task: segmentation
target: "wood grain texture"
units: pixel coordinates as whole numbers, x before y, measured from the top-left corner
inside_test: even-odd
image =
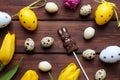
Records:
[[[6,28],[0,29],[0,46],[2,43],[3,39],[5,35],[8,31],[16,34],[16,43],[15,54],[12,60],[8,66],[1,72],[0,71],[0,76],[1,76],[14,66],[18,61],[21,57],[24,57],[23,61],[18,71],[12,80],[20,80],[20,79],[25,72],[25,71],[29,69],[33,69],[36,70],[39,75],[40,79],[38,80],[49,80],[49,77],[47,73],[44,73],[38,70],[38,63],[41,61],[49,61],[52,65],[53,67],[51,71],[50,71],[53,75],[55,79],[56,80],[57,80],[60,71],[70,63],[73,62],[79,67],[73,55],[66,55],[66,51],[63,47],[60,38],[57,33],[57,29],[63,26],[67,27],[68,30],[73,39],[75,40],[79,49],[77,53],[80,60],[82,64],[90,79],[90,80],[94,80],[94,76],[96,71],[99,69],[103,68],[106,70],[107,74],[106,80],[120,80],[120,62],[119,62],[115,64],[106,64],[100,61],[99,57],[99,53],[106,47],[111,45],[115,45],[120,46],[120,40],[119,35],[120,37],[120,31],[117,27],[116,19],[114,14],[111,20],[108,24],[101,26],[99,26],[95,23],[94,18],[94,14],[96,9],[98,5],[98,3],[93,0],[81,0],[81,3],[76,10],[70,10],[64,7],[62,3],[62,0],[47,0],[48,2],[52,1],[56,3],[59,7],[59,11],[58,12],[54,14],[50,14],[45,11],[44,7],[39,9],[35,9],[33,10],[36,14],[38,18],[38,27],[36,31],[32,32],[26,30],[20,25],[18,17],[14,17],[11,22]],[[36,0],[0,0],[0,11],[4,11],[10,13],[8,14],[13,15],[19,12],[19,10],[35,1]],[[44,36],[49,36],[53,37],[55,41],[53,46],[51,48],[47,49],[43,49],[41,45],[40,41]],[[90,61],[83,59],[81,53],[88,48],[94,49],[97,53],[97,55],[94,60]],[[32,53],[27,53],[24,48],[24,42],[26,38],[31,37],[35,42],[35,49]],[[83,37],[83,33],[85,29],[86,28],[90,26],[96,29],[96,33],[93,39],[89,40],[85,40]],[[89,16],[85,17],[81,17],[79,14],[79,10],[82,5],[84,5],[85,4],[90,4],[92,7],[92,12]],[[106,0],[115,3],[120,10],[120,1],[118,0]],[[81,74],[79,78],[79,80],[85,80],[83,73],[81,71]]]
[[[104,26],[100,27],[96,25],[94,21],[39,21],[38,27],[36,31],[34,32],[30,32],[26,30],[22,27],[18,21],[12,21],[12,23],[5,29],[1,29],[1,33],[3,34],[0,34],[1,38],[0,41],[1,43],[5,35],[8,31],[16,34],[16,52],[21,52],[19,53],[25,52],[24,43],[26,38],[30,37],[31,38],[35,41],[35,48],[34,52],[36,53],[40,52],[40,53],[44,52],[58,53],[62,53],[66,52],[62,45],[61,39],[60,38],[57,33],[58,27],[59,29],[62,25],[63,26],[67,27],[68,30],[73,39],[76,41],[77,45],[79,48],[78,53],[82,53],[85,49],[90,48],[95,49],[98,54],[103,48],[104,48],[111,45],[116,45],[120,46],[120,40],[119,35],[120,37],[119,30],[115,21],[112,21]],[[43,37],[47,37],[45,36],[50,36],[54,38],[55,40],[54,45],[49,49],[43,49],[40,42]],[[83,37],[84,29],[90,26],[96,29],[96,33],[93,39],[89,40],[85,40]]]
[[[44,72],[39,71],[38,67],[38,63],[41,61],[45,61],[43,60],[49,61],[52,65],[52,70],[50,71],[53,75],[55,79],[56,80],[57,80],[58,77],[61,70],[66,67],[69,63],[73,62],[77,64],[77,63],[73,56],[72,55],[68,56],[65,54],[53,54],[55,55],[43,53],[44,54],[29,54],[23,53],[25,54],[15,54],[15,55],[12,61],[11,62],[6,68],[0,75],[2,75],[15,65],[21,57],[25,57],[24,58],[20,67],[17,73],[14,77],[13,80],[17,80],[20,79],[25,72],[26,71],[29,69],[36,70],[39,75],[40,79],[41,80],[50,80],[48,74],[46,73],[42,73]],[[118,80],[120,79],[119,76],[120,73],[118,71],[120,70],[119,66],[120,67],[119,63],[115,64],[106,64],[100,61],[97,55],[94,60],[90,61],[88,61],[84,59],[83,59],[81,55],[78,55],[78,57],[80,60],[82,64],[90,79],[91,80],[95,79],[94,78],[94,76],[97,70],[104,68],[106,70],[107,74],[106,80]],[[81,72],[79,79],[80,80],[85,80],[83,73]]]
[[[93,0],[81,0],[81,2],[77,9],[75,10],[70,10],[64,7],[63,3],[62,5],[62,0],[47,0],[48,2],[52,1],[56,3],[58,5],[59,9],[59,11],[55,14],[51,14],[53,15],[46,13],[48,12],[46,12],[44,7],[39,9],[34,9],[33,12],[34,10],[39,20],[94,20],[94,13],[98,5],[98,3]],[[24,7],[29,5],[30,4],[36,0],[14,0],[10,1],[6,0],[1,0],[0,6],[0,10],[3,11],[7,12],[11,15],[13,15],[19,12],[20,9],[24,8]],[[80,16],[79,13],[79,11],[82,5],[86,5],[84,4],[90,4],[92,7],[92,14],[89,16],[85,18]],[[112,1],[114,0],[106,0],[110,2],[116,3],[116,4],[118,8],[119,10],[120,8],[119,4],[120,2],[119,0]],[[112,18],[112,20],[115,20],[115,14]],[[17,17],[16,17],[12,19],[14,19],[15,20],[19,18]],[[9,5],[8,7],[6,6]]]

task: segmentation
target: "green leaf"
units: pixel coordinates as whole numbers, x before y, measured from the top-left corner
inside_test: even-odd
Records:
[[[14,76],[18,69],[20,65],[23,58],[20,59],[20,60],[14,67],[1,77],[0,76],[0,80],[12,80],[10,79]]]
[[[49,72],[48,72],[50,79],[50,80],[54,80],[54,79],[51,73]]]

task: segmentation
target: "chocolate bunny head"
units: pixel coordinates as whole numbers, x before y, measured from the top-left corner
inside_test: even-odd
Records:
[[[69,38],[70,38],[70,35],[69,35],[67,30],[66,27],[60,27],[62,28],[58,29],[58,34],[62,37],[60,38],[64,41]]]

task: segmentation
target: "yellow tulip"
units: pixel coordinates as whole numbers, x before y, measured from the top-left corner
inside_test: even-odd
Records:
[[[62,70],[58,78],[58,80],[78,80],[80,73],[80,68],[76,68],[78,67],[74,64],[76,63],[70,63],[67,67]]]
[[[11,34],[8,32],[5,36],[5,37],[2,44],[0,51],[0,71],[10,62],[14,54],[15,50],[15,34]]]
[[[37,75],[36,71],[32,70],[28,70],[28,72],[27,70],[23,76],[22,76],[21,80],[38,80],[39,78],[38,73]]]

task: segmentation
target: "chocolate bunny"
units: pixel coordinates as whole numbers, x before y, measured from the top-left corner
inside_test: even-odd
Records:
[[[73,51],[77,51],[78,49],[77,45],[76,47],[76,42],[72,39],[71,38],[71,37],[68,32],[66,27],[60,27],[62,28],[58,29],[58,33],[61,38],[62,42],[63,40],[63,45],[65,49],[66,49],[68,53],[72,53]]]

